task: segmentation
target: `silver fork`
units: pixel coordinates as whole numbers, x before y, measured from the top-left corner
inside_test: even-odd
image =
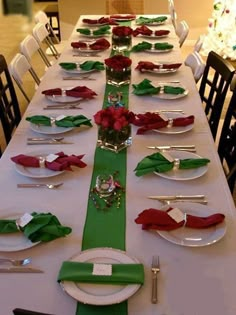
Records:
[[[36,188],[45,187],[49,189],[54,189],[60,187],[62,184],[63,186],[63,183],[53,184],[43,184],[37,183],[39,184],[17,184],[17,187],[20,188]]]
[[[3,263],[10,263],[14,266],[23,266],[29,264],[31,262],[31,258],[20,259],[16,260],[8,258],[0,258],[0,264]]]
[[[153,256],[152,259],[152,264],[151,268],[152,274],[152,291],[151,302],[154,304],[158,303],[157,302],[157,274],[160,270],[159,256]]]

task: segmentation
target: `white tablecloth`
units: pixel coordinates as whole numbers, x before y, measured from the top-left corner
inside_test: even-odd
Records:
[[[166,108],[176,109],[181,108],[188,114],[192,114],[196,117],[193,130],[179,135],[168,135],[152,133],[145,135],[136,135],[136,127],[133,127],[133,144],[127,151],[126,251],[128,255],[135,257],[143,263],[145,268],[145,282],[141,289],[128,300],[129,315],[210,315],[236,315],[235,295],[236,287],[235,277],[236,253],[235,249],[236,229],[235,207],[221,166],[191,71],[183,65],[175,74],[160,76],[141,74],[134,69],[139,60],[183,62],[177,39],[172,26],[167,24],[171,32],[170,37],[162,39],[175,45],[173,52],[160,54],[132,53],[132,83],[138,83],[145,77],[151,78],[154,85],[160,80],[179,80],[190,91],[187,97],[174,101],[158,100],[152,96],[137,97],[131,93],[132,89],[130,85],[129,109],[137,113]],[[57,282],[58,272],[63,261],[80,252],[95,151],[97,136],[96,125],[88,129],[77,129],[64,134],[65,139],[74,143],[74,145],[30,146],[26,144],[26,138],[38,135],[30,129],[25,117],[34,114],[62,113],[62,111],[44,111],[43,107],[50,102],[40,92],[45,89],[57,87],[72,87],[76,85],[86,85],[98,94],[95,98],[81,104],[82,110],[68,110],[65,114],[82,114],[91,118],[102,107],[105,84],[105,72],[93,73],[94,81],[62,81],[63,70],[57,64],[48,70],[16,132],[0,161],[0,187],[1,201],[0,216],[36,211],[54,213],[63,224],[72,227],[73,231],[71,235],[45,244],[41,244],[23,251],[6,253],[2,252],[0,256],[9,256],[15,258],[30,256],[33,260],[33,265],[44,270],[44,274],[1,274],[0,289],[0,315],[11,314],[12,309],[19,307],[60,315],[75,314],[76,301],[64,292]],[[214,245],[201,247],[185,247],[173,244],[154,233],[142,231],[140,226],[133,221],[141,211],[147,208],[160,208],[161,204],[157,201],[145,198],[150,195],[187,194],[201,194],[204,193],[209,201],[206,207],[225,214],[227,229],[226,236]],[[196,144],[198,154],[211,160],[206,174],[196,179],[187,181],[174,181],[151,174],[143,177],[137,177],[133,171],[138,162],[145,156],[154,152],[146,148],[147,145],[168,144]],[[68,154],[85,154],[84,160],[87,164],[86,168],[75,170],[50,179],[32,179],[17,173],[10,157],[22,153],[29,154],[33,152],[58,152],[62,150]],[[160,256],[161,270],[158,276],[158,304],[151,304],[151,260],[153,253]],[[49,182],[58,182],[63,181],[64,185],[57,190],[41,189],[18,189],[16,183]],[[70,62],[88,59],[72,56],[70,42],[79,40],[79,34],[74,31],[59,61]],[[110,50],[100,53],[101,57],[93,57],[89,59],[103,60],[109,56]],[[133,44],[147,39],[133,38]],[[199,215],[206,214],[199,210]],[[96,18],[96,16],[85,16],[91,18]],[[0,235],[0,241],[5,238]]]

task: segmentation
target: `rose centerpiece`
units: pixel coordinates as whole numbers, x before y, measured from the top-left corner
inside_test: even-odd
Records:
[[[121,55],[115,55],[111,57],[106,59],[105,58],[106,72],[106,80],[107,84],[113,85],[116,86],[126,85],[130,83],[131,73],[131,68],[132,60],[128,57]]]
[[[133,121],[135,117],[134,113],[130,111],[123,107],[110,106],[97,112],[94,116],[94,120],[98,127],[98,138],[97,145],[103,149],[111,150],[116,153],[129,146],[132,144],[131,131],[131,125],[130,125]]]
[[[127,26],[117,26],[112,28],[112,48],[113,50],[122,51],[128,50],[131,48],[132,44],[132,35],[133,31],[131,27]]]

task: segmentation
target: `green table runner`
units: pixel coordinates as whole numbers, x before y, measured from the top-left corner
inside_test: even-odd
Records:
[[[126,212],[125,192],[124,191],[118,205],[115,201],[107,210],[98,209],[95,204],[93,199],[88,197],[87,215],[83,233],[82,250],[84,250],[99,247],[108,247],[125,250]],[[94,161],[94,166],[90,188],[91,191],[94,188],[97,175],[103,173],[118,174],[116,179],[118,180],[122,187],[126,187],[126,148],[117,154],[113,152],[96,147]],[[117,304],[102,306],[97,306],[85,304],[78,302],[77,306],[76,315],[125,315],[128,313],[127,301]],[[125,86],[117,88],[113,86],[106,85],[103,106],[104,109],[107,105],[108,94],[119,91],[123,92],[123,102],[125,103],[125,107],[128,108],[128,102],[129,86]],[[122,23],[122,25],[127,25],[127,21],[126,23]]]

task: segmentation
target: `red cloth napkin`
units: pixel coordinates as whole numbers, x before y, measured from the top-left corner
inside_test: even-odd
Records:
[[[168,30],[156,30],[154,33],[155,36],[162,36],[167,35],[171,32]]]
[[[71,45],[73,48],[82,49],[100,50],[104,50],[109,48],[110,46],[110,45],[109,41],[104,38],[101,38],[97,40],[93,43],[91,44],[89,44],[85,42],[80,41],[76,42],[72,42]]]
[[[114,20],[110,18],[106,17],[102,17],[98,19],[86,19],[86,18],[82,20],[84,23],[91,24],[95,24],[93,25],[99,24],[103,24],[118,25],[118,23]]]
[[[155,64],[151,62],[147,61],[140,61],[136,67],[136,69],[142,72],[146,70],[163,69],[178,69],[182,64],[182,63],[164,64]]]
[[[179,228],[185,224],[186,227],[201,229],[210,227],[220,223],[224,221],[225,215],[219,213],[213,214],[207,217],[200,217],[187,214],[187,219],[186,223],[182,221],[178,223],[167,214],[172,209],[171,207],[166,211],[151,208],[145,210],[139,214],[135,221],[138,224],[142,224],[142,230],[164,230],[168,231],[173,230]]]
[[[111,15],[110,18],[115,19],[121,19],[125,20],[129,19],[127,20],[131,19],[135,19],[136,17],[136,15],[128,14],[129,15],[125,15],[113,14],[115,15]]]
[[[72,170],[70,166],[76,166],[82,168],[86,167],[87,165],[82,160],[82,159],[84,155],[80,155],[76,156],[77,155],[71,155],[69,156],[64,154],[64,152],[60,152],[55,154],[58,155],[58,158],[52,162],[49,162],[45,161],[45,167],[51,170],[55,171]],[[21,154],[11,158],[11,160],[17,164],[24,165],[22,166],[29,167],[34,167],[39,168],[40,166],[40,161],[38,157],[30,156],[22,154]]]
[[[140,34],[142,35],[146,35],[148,36],[152,35],[153,31],[145,25],[140,26],[142,27],[137,27],[133,32],[133,36],[135,37]]]
[[[135,117],[134,121],[132,123],[137,126],[141,126],[142,127],[137,130],[137,134],[144,134],[145,132],[150,130],[163,128],[167,126],[169,122],[170,121],[166,121],[157,113],[145,112],[147,113],[141,114],[136,114]],[[172,126],[186,126],[194,123],[194,117],[195,116],[192,115],[185,117],[180,117],[173,119]]]
[[[94,97],[93,96],[97,95],[94,91],[90,89],[85,86],[77,86],[77,87],[67,90],[66,91],[66,95],[69,96],[79,98],[86,98],[90,99]],[[42,91],[42,94],[49,95],[47,96],[58,95],[62,95],[62,89],[60,88],[53,88],[55,89],[50,89]]]

